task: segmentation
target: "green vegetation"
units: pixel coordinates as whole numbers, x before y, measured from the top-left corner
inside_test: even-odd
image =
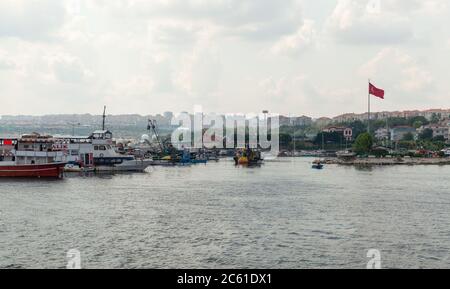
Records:
[[[375,140],[374,132],[381,128],[403,126],[409,126],[417,129],[433,122],[438,122],[442,119],[438,113],[430,121],[423,117],[402,118],[400,117],[390,118],[386,120],[373,120],[371,123],[372,133],[369,138],[367,131],[367,121],[354,121],[342,123],[332,123],[336,126],[348,127],[353,130],[353,141],[346,141],[341,133],[330,133],[322,132],[323,127],[313,125],[306,127],[298,127],[286,126],[280,128],[280,143],[281,149],[292,150],[295,142],[295,149],[300,150],[315,150],[324,148],[326,150],[342,150],[348,147],[352,147],[360,154],[371,154],[377,156],[384,156],[390,149],[397,150],[402,150],[406,152],[416,150],[439,151],[447,147],[445,139],[441,136],[433,137],[433,130],[429,129],[423,130],[416,138],[413,133],[409,133],[404,136],[401,141],[395,143],[386,140],[380,141]],[[295,131],[295,140],[293,138]]]
[[[423,131],[423,132],[419,134],[419,140],[428,140],[428,141],[432,140],[433,136],[433,130],[428,128]]]
[[[368,133],[362,133],[357,137],[353,146],[353,150],[359,155],[368,154],[370,153],[373,145],[373,136]]]

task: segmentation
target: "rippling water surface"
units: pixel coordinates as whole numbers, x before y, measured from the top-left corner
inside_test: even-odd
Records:
[[[365,268],[368,261],[366,254],[369,249],[381,250],[382,267],[387,268],[411,268],[450,267],[450,167],[428,166],[385,167],[361,169],[328,165],[323,171],[311,170],[310,159],[285,159],[275,162],[268,162],[260,168],[235,168],[232,162],[224,160],[206,165],[173,168],[155,167],[145,174],[80,177],[71,176],[61,181],[25,180],[0,180],[0,268],[66,268],[66,252],[71,249],[80,250],[83,268],[349,268]]]

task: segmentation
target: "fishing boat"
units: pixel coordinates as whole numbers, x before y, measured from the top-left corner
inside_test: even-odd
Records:
[[[13,150],[10,151],[13,156],[11,160],[0,162],[0,177],[4,177],[13,178],[17,177],[28,178],[63,178],[64,167],[67,163],[60,161],[63,156],[63,152],[54,147],[55,141],[52,136],[43,136],[36,134],[25,135],[18,139]]]
[[[235,157],[233,158],[235,162],[235,165],[250,166],[257,166],[262,164],[263,163],[263,159],[261,156],[261,152],[256,150],[253,150],[249,148],[247,148],[243,150],[237,150]]]
[[[161,140],[157,127],[157,121],[149,119],[147,129],[151,133],[152,133],[157,143],[157,148],[151,153],[153,157],[153,163],[150,165],[159,166],[188,166],[192,164],[206,164],[209,160],[206,153],[203,149],[198,150],[194,150],[185,148],[179,149],[175,148],[172,144],[168,144]]]

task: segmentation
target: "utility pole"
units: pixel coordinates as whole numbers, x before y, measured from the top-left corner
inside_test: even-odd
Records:
[[[103,116],[102,119],[103,117],[102,124],[102,128],[103,132],[105,130],[105,126],[106,112],[106,106],[104,106]]]
[[[76,126],[80,126],[82,124],[80,123],[72,122],[74,123],[67,123],[72,126],[72,136],[75,136],[75,128]]]

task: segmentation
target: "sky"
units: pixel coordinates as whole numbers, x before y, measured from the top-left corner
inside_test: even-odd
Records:
[[[368,78],[377,86],[386,90],[386,100],[372,99],[372,111],[441,108],[450,108],[450,83],[447,79],[450,63],[450,3],[445,0],[150,0],[0,0],[0,115],[32,114],[101,113],[105,104],[110,114],[150,114],[168,111],[191,111],[200,105],[205,112],[230,113],[258,113],[264,110],[287,115],[334,116],[349,112],[361,113],[367,110]]]

